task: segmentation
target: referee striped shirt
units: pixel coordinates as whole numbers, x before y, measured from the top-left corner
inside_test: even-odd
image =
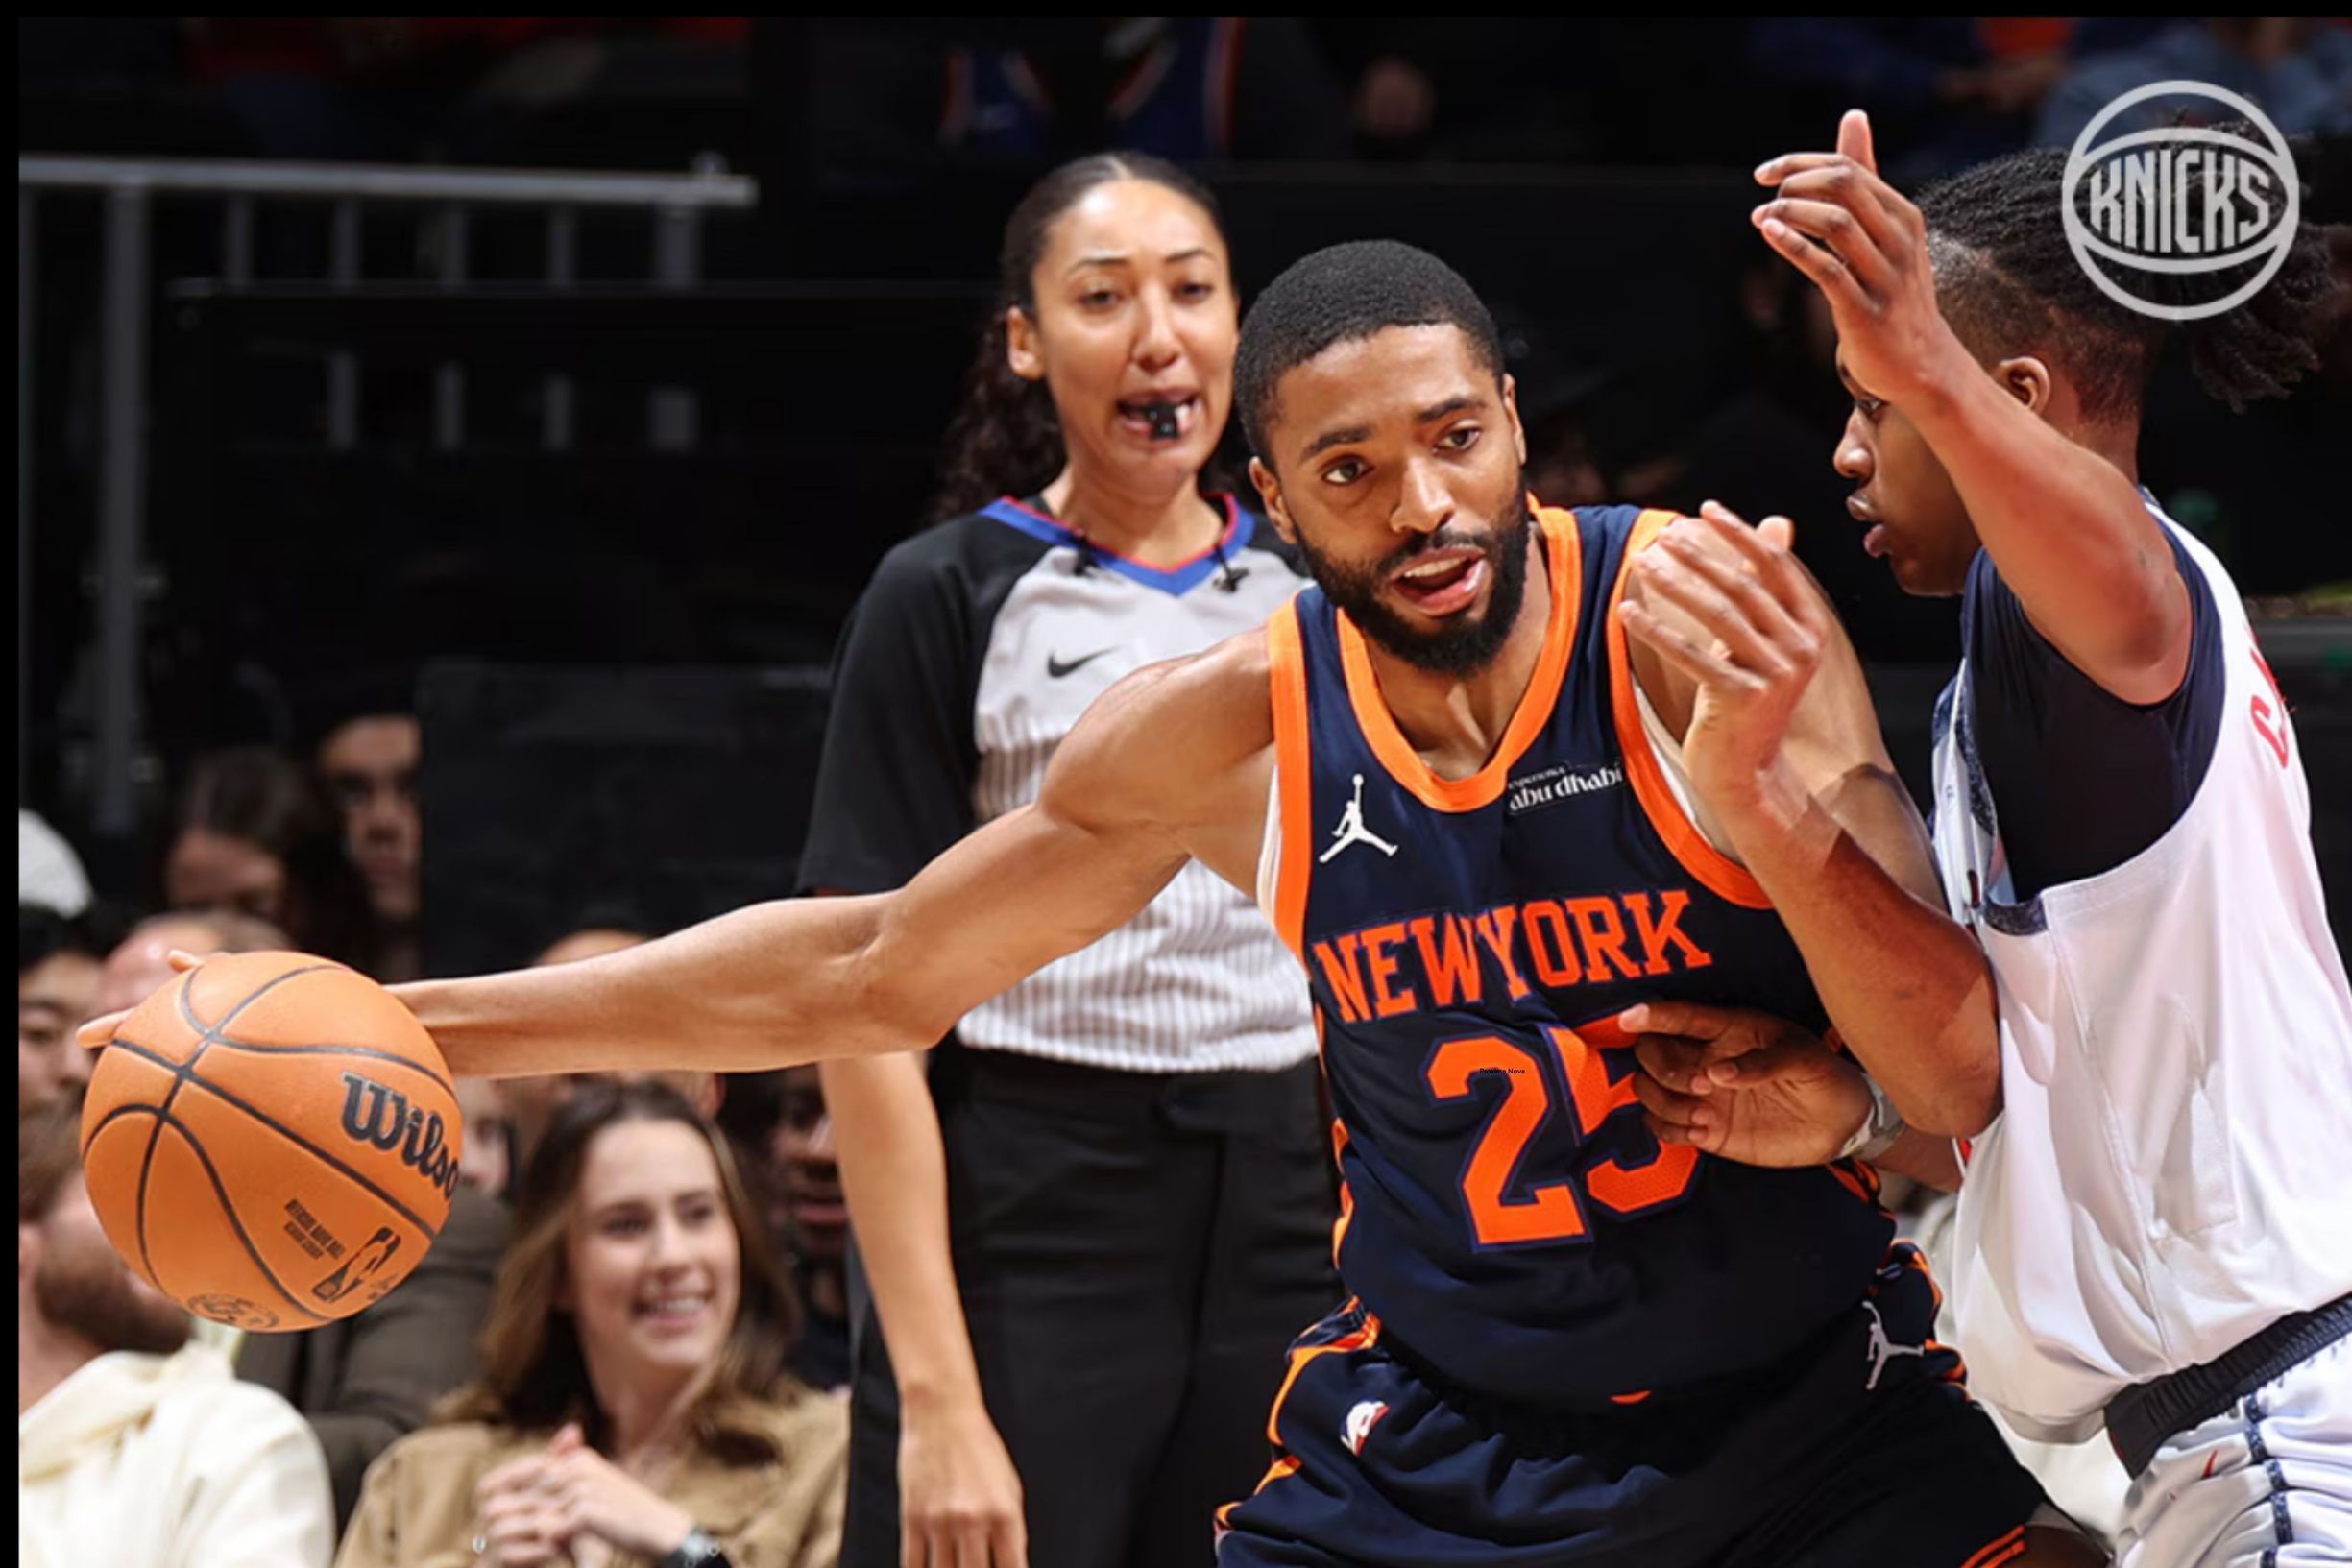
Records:
[[[801,888],[861,893],[896,889],[964,833],[1036,798],[1052,754],[1089,704],[1115,681],[1142,665],[1192,653],[1262,623],[1303,581],[1260,519],[1225,496],[1226,527],[1214,548],[1181,566],[1156,569],[1086,545],[1032,499],[1001,501],[928,531],[889,552],[853,615],[837,656],[831,711],[801,875]],[[965,1046],[1135,1072],[1272,1071],[1293,1066],[1315,1053],[1305,990],[1296,964],[1255,904],[1202,866],[1192,862],[1131,922],[971,1011],[957,1031]]]

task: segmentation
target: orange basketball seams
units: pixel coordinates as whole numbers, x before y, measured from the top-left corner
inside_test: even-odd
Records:
[[[462,1123],[445,1062],[416,1019],[382,988],[347,968],[288,953],[216,958],[163,989],[128,1018],[94,1070],[83,1119],[85,1170],[93,1203],[109,1237],[140,1275],[198,1315],[248,1329],[294,1329],[345,1316],[380,1298],[413,1269],[446,1220],[462,1142]]]

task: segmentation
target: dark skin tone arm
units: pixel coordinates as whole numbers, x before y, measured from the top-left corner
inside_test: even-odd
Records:
[[[1944,915],[1925,831],[1884,751],[1859,664],[1820,591],[1789,551],[1794,526],[1777,518],[1755,529],[1711,502],[1699,519],[1678,525],[1638,560],[1623,615],[1632,644],[1664,665],[1686,699],[1684,750],[1688,776],[1799,945],[1831,1021],[1912,1127],[1928,1134],[1970,1136],[1980,1130],[1998,1106],[1999,1057],[1990,975],[1974,938]],[[1856,1124],[1847,1118],[1832,1147]]]
[[[1813,1033],[1770,1013],[1667,1001],[1637,1006],[1619,1016],[1620,1025],[1637,1037],[1637,1056],[1643,1072],[1633,1080],[1651,1130],[1661,1139],[1751,1165],[1788,1168],[1831,1163],[1870,1114],[1870,1096],[1858,1070]],[[1952,1141],[1906,1128],[1899,1140],[1872,1163],[1939,1190],[1957,1190],[1961,1173]]]
[[[1755,178],[1777,192],[1754,213],[1765,241],[1820,289],[1835,316],[1843,371],[1858,394],[1892,404],[1909,419],[1952,480],[1975,530],[2038,632],[2085,675],[2126,703],[2158,703],[2178,689],[2188,668],[2193,629],[2189,596],[2164,534],[2134,487],[2136,426],[2105,427],[2084,420],[2071,390],[2047,361],[2025,352],[1988,368],[1970,353],[1938,307],[1925,222],[1916,206],[1878,175],[1867,115],[1847,113],[1835,152],[1788,154],[1761,165]]]

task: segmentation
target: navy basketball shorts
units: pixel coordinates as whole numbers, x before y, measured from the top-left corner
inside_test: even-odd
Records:
[[[1654,1398],[1597,1412],[1536,1412],[1443,1391],[1408,1350],[1383,1340],[1381,1323],[1352,1301],[1297,1340],[1272,1423],[1276,1459],[1253,1496],[1220,1512],[1219,1568],[1477,1565],[1504,1568],[1995,1568],[2025,1551],[2024,1529],[2046,1498],[1964,1390],[1959,1357],[1930,1340],[1937,1291],[1916,1248],[1896,1245],[1864,1299],[1796,1352],[1708,1397]]]

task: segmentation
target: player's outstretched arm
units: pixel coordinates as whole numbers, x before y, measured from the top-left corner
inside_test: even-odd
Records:
[[[1854,109],[1841,122],[1837,152],[1786,154],[1760,166],[1755,178],[1778,193],[1755,210],[1755,220],[1770,245],[1822,290],[1833,311],[1844,369],[1858,397],[1889,404],[1914,425],[1952,478],[1982,543],[2037,631],[2083,673],[2118,697],[2136,704],[2162,701],[2178,689],[2188,668],[2193,628],[2190,598],[2167,539],[2130,480],[2110,462],[2058,431],[2025,399],[2046,406],[2053,385],[2046,363],[2024,355],[1987,374],[1939,312],[1924,218],[1877,173],[1867,116]]]
[[[1924,828],[1886,754],[1859,663],[1823,594],[1788,550],[1793,529],[1783,518],[1752,529],[1728,510],[1709,502],[1700,519],[1678,521],[1637,559],[1622,613],[1631,638],[1658,663],[1637,659],[1637,674],[1669,724],[1687,714],[1683,749],[1688,776],[1799,945],[1830,1019],[1911,1127],[1931,1135],[1975,1136],[1999,1107],[1999,1054],[1994,995],[1984,954],[1970,934],[1945,914]]]
[[[929,1048],[973,1006],[1132,918],[1186,862],[1188,832],[1208,770],[1228,765],[1250,717],[1201,711],[1217,691],[1184,668],[1220,656],[1212,653],[1137,672],[1103,696],[1060,747],[1038,802],[994,821],[946,852],[898,892],[879,896],[780,901],[740,909],[644,946],[584,963],[397,987],[460,1074],[490,1076],[632,1069],[694,1068],[728,1072]]]

